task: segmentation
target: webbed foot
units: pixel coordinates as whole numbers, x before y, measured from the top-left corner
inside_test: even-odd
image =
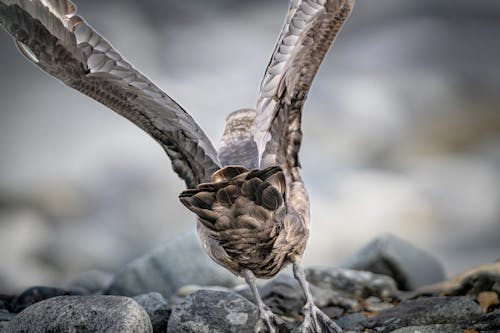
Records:
[[[295,330],[292,332],[301,333],[342,333],[342,329],[331,319],[318,308],[318,307],[311,303],[307,303],[304,307],[302,311],[304,315],[304,320],[302,324]]]
[[[287,332],[285,322],[281,318],[276,315],[266,306],[260,310],[260,317],[256,324],[255,329],[255,333],[278,333]]]

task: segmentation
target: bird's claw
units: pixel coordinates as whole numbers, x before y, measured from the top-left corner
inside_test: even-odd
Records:
[[[296,333],[341,333],[343,332],[341,328],[315,305],[313,304],[306,304],[302,311],[304,315],[304,321],[297,329],[292,332]]]
[[[286,332],[285,327],[285,322],[271,311],[270,309],[266,308],[261,311],[259,320],[257,322],[255,328],[255,333],[277,333]]]

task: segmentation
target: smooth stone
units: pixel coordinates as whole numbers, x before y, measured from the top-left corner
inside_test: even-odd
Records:
[[[326,267],[314,267],[305,269],[307,279],[311,284],[320,288],[333,290],[347,298],[360,298],[365,299],[371,296],[375,296],[383,300],[393,298],[397,292],[396,283],[391,277],[385,275],[375,274],[371,272],[354,270],[342,268]]]
[[[396,281],[399,289],[404,290],[412,290],[424,285],[435,283],[445,279],[444,269],[440,262],[433,256],[427,252],[400,238],[390,234],[385,234],[373,240],[342,264],[343,267],[359,270],[363,270],[390,276]]]
[[[166,332],[167,326],[171,311],[167,302],[162,295],[156,292],[152,292],[150,293],[141,295],[133,297],[133,298],[148,314],[150,318],[152,325],[154,333],[159,332]]]
[[[16,333],[25,332],[36,333],[51,332],[55,333],[70,332],[85,332],[102,333],[106,332],[137,333],[152,333],[151,322],[145,310],[130,298],[117,296],[59,296],[39,302],[25,309],[9,322],[3,329],[3,333]]]
[[[168,333],[218,333],[223,332],[232,333],[253,333],[258,317],[258,310],[256,306],[242,296],[234,292],[200,290],[188,296],[184,302],[174,307],[168,323]]]
[[[158,292],[168,299],[176,293],[179,288],[188,284],[233,287],[239,282],[237,277],[211,260],[202,248],[195,232],[190,232],[176,238],[160,246],[149,253],[133,261],[124,267],[115,277],[105,294],[132,296],[153,292]]]
[[[99,293],[105,290],[110,284],[114,276],[110,273],[98,270],[90,270],[80,275],[71,281],[68,285],[69,288],[74,289],[82,289],[88,291],[88,293],[93,294]]]
[[[394,308],[382,311],[376,316],[369,319],[367,327],[371,328],[376,327],[381,333],[390,332],[403,327],[414,326],[423,326],[437,324],[455,324],[466,321],[470,321],[481,316],[482,312],[481,308],[472,298],[463,296],[457,297],[437,297],[421,298],[414,300],[404,302]]]

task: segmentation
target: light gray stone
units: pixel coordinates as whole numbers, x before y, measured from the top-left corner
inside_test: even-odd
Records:
[[[150,292],[160,292],[167,300],[181,287],[188,284],[207,285],[215,285],[229,287],[235,286],[238,280],[234,275],[211,260],[202,248],[196,234],[194,232],[185,234],[165,243],[146,255],[135,260],[124,267],[115,277],[109,288],[107,289],[106,294],[134,296]]]
[[[390,276],[395,280],[401,290],[412,290],[420,286],[431,284],[444,280],[445,276],[443,267],[437,259],[425,251],[402,239],[390,234],[385,234],[375,239],[360,250],[341,266],[353,269],[369,271]]]
[[[133,297],[133,298],[148,314],[151,320],[152,325],[154,333],[159,332],[165,332],[167,327],[168,321],[171,311],[168,304],[161,294],[154,292],[149,293],[141,295]]]
[[[232,333],[253,333],[258,316],[258,311],[256,306],[242,296],[234,292],[200,290],[187,297],[184,302],[174,307],[168,323],[168,333],[218,333],[223,332]]]
[[[113,279],[113,275],[110,273],[98,270],[90,270],[80,275],[71,281],[68,285],[69,288],[76,289],[82,289],[87,291],[90,293],[98,293],[104,291],[110,284]]]
[[[85,332],[102,333],[106,332],[135,333],[152,333],[151,322],[145,310],[130,298],[117,296],[61,296],[51,298],[37,303],[25,309],[9,322],[3,329],[3,333],[16,333],[25,332],[36,333],[51,332],[55,333],[72,332]]]

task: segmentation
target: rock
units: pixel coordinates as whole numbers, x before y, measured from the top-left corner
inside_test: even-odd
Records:
[[[301,311],[305,303],[305,298],[299,284],[295,278],[283,272],[258,289],[263,300],[271,309],[274,313],[293,318],[297,320],[302,317]],[[350,309],[355,307],[359,304],[356,300],[346,299],[339,295],[339,293],[333,290],[318,287],[314,285],[310,285],[314,300],[316,305],[321,308],[331,307],[330,312],[333,313],[343,312],[341,308],[346,308]],[[249,288],[246,287],[238,292],[250,301],[254,302],[254,296]]]
[[[471,323],[463,324],[464,328],[471,328],[482,331],[487,332],[500,332],[500,309],[493,312],[483,315]]]
[[[335,321],[343,330],[348,331],[357,331],[355,332],[362,331],[367,325],[367,320],[364,316],[359,313],[356,313],[341,317]]]
[[[234,292],[213,291],[201,290],[189,295],[184,302],[174,307],[168,323],[168,333],[216,333],[220,332],[249,333],[253,333],[256,322],[258,318],[258,311],[256,306],[245,298]]]
[[[48,299],[37,303],[27,308],[10,321],[4,328],[4,333],[25,332],[35,333],[50,332],[93,332],[97,333],[112,332],[142,332],[147,333],[152,331],[151,323],[146,311],[130,298],[114,296],[61,296]]]
[[[436,258],[425,251],[416,247],[410,243],[395,236],[390,234],[386,234],[377,238],[360,250],[341,266],[353,269],[369,271],[374,273],[387,275],[392,277],[396,282],[400,290],[412,290],[418,287],[444,280],[445,276],[443,267]]]
[[[0,331],[7,325],[9,321],[13,319],[15,317],[15,313],[11,313],[5,310],[0,309]]]
[[[13,298],[11,302],[7,307],[11,312],[18,313],[30,306],[38,302],[51,298],[59,296],[80,295],[84,293],[80,290],[69,290],[57,288],[48,287],[40,286],[36,286],[28,289],[24,291],[18,296]]]
[[[463,331],[459,325],[449,324],[435,324],[437,325],[417,326],[411,326],[398,329],[391,332],[392,333],[416,333],[414,332],[423,333],[455,333]]]
[[[388,332],[404,327],[413,326],[422,326],[438,324],[454,324],[466,321],[470,321],[481,316],[482,312],[480,307],[472,298],[460,296],[461,297],[439,297],[421,298],[414,300],[401,303],[399,306],[381,312],[375,317],[368,319],[368,328],[377,327],[377,330],[383,333]]]
[[[371,296],[375,296],[382,299],[386,299],[394,297],[397,291],[396,284],[392,278],[384,275],[375,274],[370,272],[330,267],[316,267],[306,269],[306,277],[310,284],[314,285],[323,289],[330,289],[338,292],[346,298],[367,298]]]
[[[99,293],[105,290],[110,284],[113,279],[113,275],[107,272],[102,271],[98,270],[91,270],[84,273],[73,280],[67,286],[72,289],[82,289],[88,291],[88,293],[93,294]]]
[[[156,291],[160,293],[168,300],[179,288],[187,284],[208,285],[214,285],[228,287],[236,286],[238,280],[235,276],[211,260],[204,252],[194,232],[176,238],[160,246],[148,254],[133,261],[127,265],[118,273],[105,293],[115,295],[134,296]]]
[[[155,292],[151,292],[151,293],[140,295],[133,298],[147,313],[149,315],[152,325],[154,333],[159,332],[166,332],[168,321],[171,311],[166,301],[161,294]]]

